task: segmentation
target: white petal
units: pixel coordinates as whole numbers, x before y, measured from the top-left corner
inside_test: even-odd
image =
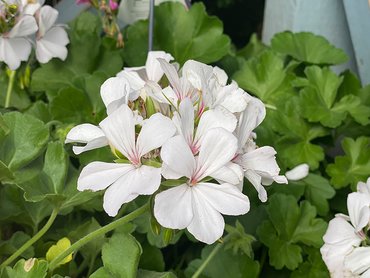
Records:
[[[186,176],[186,177],[190,178],[193,173],[195,169],[195,160],[193,155],[189,147],[184,139],[181,135],[176,135],[178,136],[173,137],[166,142],[162,147],[161,152],[161,157],[165,165],[172,170],[171,172],[178,174],[178,177]],[[164,172],[164,176],[167,177],[165,173]]]
[[[345,257],[344,262],[344,267],[349,270],[354,274],[360,275],[361,274],[370,268],[370,247],[358,247],[353,250],[350,254]],[[361,277],[363,277],[362,274]]]
[[[219,104],[224,107],[229,111],[233,113],[240,112],[244,111],[252,97],[234,83],[231,84],[222,88],[221,89],[218,93],[219,94],[223,95],[222,99],[220,100]]]
[[[137,148],[139,156],[141,156],[155,149],[160,147],[170,138],[175,134],[176,128],[172,122],[169,118],[159,113],[155,113],[157,114],[152,115],[149,119],[145,121],[138,136],[137,141]]]
[[[16,70],[20,65],[22,61],[27,61],[31,52],[31,44],[27,39],[23,38],[4,38],[0,37],[0,61],[4,61],[8,66],[12,70]]]
[[[124,104],[106,118],[99,124],[106,136],[109,142],[126,157],[130,159],[138,159],[135,144],[135,125],[133,112],[131,110],[128,106]]]
[[[357,191],[363,193],[368,194],[370,197],[370,177],[368,178],[366,183],[362,182],[358,182],[357,187]]]
[[[251,133],[263,120],[266,114],[265,107],[263,103],[259,99],[254,98],[249,101],[245,111],[241,113],[238,126],[236,131],[239,144],[239,149],[243,148],[247,142],[251,135]]]
[[[53,58],[58,58],[64,61],[66,59],[68,52],[66,46],[69,42],[69,40],[66,31],[61,27],[54,27],[48,31],[42,38],[36,41],[36,56],[37,60],[41,63],[45,63],[49,62]]]
[[[277,177],[276,181],[286,182],[285,178],[278,177],[280,169],[277,164],[275,156],[276,152],[273,148],[268,146],[264,146],[256,149],[243,155],[240,163],[245,170],[251,170],[253,171],[262,177],[262,183],[267,185],[271,183]]]
[[[109,107],[110,104],[118,100],[122,100],[121,104],[128,104],[128,101],[132,101],[138,98],[138,91],[132,91],[129,82],[126,78],[122,77],[111,77],[104,82],[101,87],[100,92],[103,101],[106,107]]]
[[[324,244],[320,249],[320,250],[323,260],[327,266],[329,271],[332,278],[343,278],[344,276],[344,259],[346,255],[350,253],[353,249],[353,247],[352,246],[348,246]]]
[[[200,194],[202,197],[202,199],[206,199],[209,204],[215,209],[219,212],[226,215],[241,215],[247,213],[250,208],[249,198],[242,193],[233,185],[225,183],[224,184],[204,183],[197,183],[193,188],[195,194]]]
[[[222,181],[222,183],[229,183],[235,185],[239,185],[243,181],[244,175],[242,167],[235,163],[231,162],[230,162],[218,170],[214,171],[211,176],[219,181]]]
[[[219,85],[224,86],[226,85],[228,78],[228,77],[225,71],[222,69],[216,66],[214,67],[213,68],[213,73],[216,78]]]
[[[78,179],[77,184],[77,189],[80,191],[87,190],[98,191],[104,189],[116,181],[121,177],[129,172],[134,170],[136,168],[130,164],[104,163],[106,162],[92,162],[83,168]]]
[[[309,171],[309,165],[304,163],[305,164],[301,164],[286,172],[285,175],[287,179],[293,181],[297,181],[303,179],[308,175]]]
[[[237,139],[229,132],[222,128],[213,128],[207,132],[204,136],[200,147],[198,159],[197,164],[197,172],[198,172],[196,177],[198,181],[205,177],[210,175],[214,172],[227,164],[234,157],[237,147]]]
[[[329,222],[328,228],[324,236],[323,237],[324,242],[328,244],[336,245],[357,246],[361,243],[362,239],[356,234],[354,229],[352,225],[351,225],[344,219],[340,217],[336,217],[330,221]]]
[[[192,197],[191,188],[186,184],[184,184],[164,191],[160,193],[155,196],[154,209],[154,215],[158,222],[160,224],[164,227],[174,229],[183,229],[187,227],[190,223],[193,217],[192,204]]]
[[[267,200],[267,193],[265,189],[262,185],[262,180],[261,176],[256,173],[252,170],[247,170],[245,173],[245,177],[250,181],[255,188],[258,193],[258,195],[259,199],[263,202],[266,202]]]
[[[211,129],[220,127],[225,129],[230,132],[233,132],[235,129],[237,124],[237,120],[235,116],[231,113],[225,109],[221,107],[217,107],[216,109],[209,110],[203,113],[200,119],[196,133],[194,141],[198,143],[198,148],[201,144],[201,141],[203,136]]]
[[[39,28],[38,33],[40,37],[43,37],[46,33],[55,23],[58,17],[58,11],[55,9],[47,5],[45,5],[40,9],[39,13],[38,22]]]
[[[208,203],[207,199],[204,199],[202,195],[200,195],[198,191],[192,190],[192,200],[193,214],[193,218],[190,224],[187,228],[190,233],[198,240],[208,244],[212,244],[217,240],[223,235],[224,227],[225,224],[222,215]]]
[[[26,15],[21,17],[21,18],[17,23],[11,30],[8,35],[9,38],[24,37],[34,34],[38,29],[36,21],[34,17],[29,15]]]
[[[117,74],[117,77],[122,77],[126,78],[129,82],[130,85],[133,90],[139,90],[144,87],[145,83],[145,81],[141,78],[137,72],[125,69]]]
[[[369,223],[370,215],[370,207],[369,209],[370,201],[370,197],[366,194],[355,192],[348,194],[347,200],[347,204],[349,216],[354,227],[355,227],[355,231],[358,232],[363,228]]]
[[[175,66],[169,63],[165,60],[161,58],[156,59],[158,60],[163,71],[170,83],[173,88],[175,93],[179,99],[181,99],[182,93],[181,87],[180,80],[177,70]]]
[[[185,76],[188,80],[196,89],[201,90],[206,90],[209,79],[213,76],[213,69],[211,66],[192,60],[188,60],[184,65],[182,69],[182,75]]]
[[[103,205],[104,209],[109,216],[116,216],[122,204],[126,203],[130,201],[134,198],[139,195],[149,195],[155,192],[159,188],[161,179],[161,169],[143,165],[127,173],[110,186],[106,191],[104,195],[104,201]]]
[[[193,143],[194,123],[194,108],[192,103],[190,99],[186,98],[182,100],[179,106],[179,114],[175,112],[173,119],[173,120],[179,131],[183,136],[190,147],[191,147]]]
[[[86,143],[85,147],[79,146],[73,146],[73,150],[75,154],[79,154],[86,151],[102,147],[108,145],[108,142],[102,130],[98,127],[91,124],[83,124],[76,126],[70,130],[66,137],[65,143],[71,143],[75,142],[78,143]]]
[[[170,54],[163,51],[149,51],[145,66],[146,68],[147,75],[149,80],[156,82],[160,80],[164,73],[158,60],[156,59],[161,58],[168,62],[174,59]]]

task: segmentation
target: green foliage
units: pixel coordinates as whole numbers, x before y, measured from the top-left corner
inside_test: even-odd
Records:
[[[322,237],[326,229],[327,225],[322,219],[316,218],[316,209],[306,201],[302,201],[298,207],[295,197],[279,194],[275,194],[270,199],[267,209],[269,219],[262,223],[257,232],[262,243],[269,247],[269,256],[271,265],[278,269],[282,269],[284,266],[291,270],[295,270],[303,260],[302,255],[302,245],[311,246],[318,248],[323,244]]]
[[[178,63],[183,64],[186,60],[193,59],[206,63],[215,62],[227,54],[230,46],[230,40],[227,36],[223,34],[223,25],[221,21],[214,17],[208,16],[202,3],[197,3],[193,4],[189,11],[185,10],[184,6],[178,3],[164,3],[155,8],[154,49],[163,50],[170,53]],[[128,27],[126,35],[125,58],[127,63],[131,66],[140,66],[145,63],[147,50],[148,24],[148,20],[140,21]]]
[[[210,278],[234,277],[236,278],[240,277],[247,278],[258,277],[259,271],[259,263],[251,258],[244,254],[239,254],[237,255],[233,254],[232,250],[226,250],[221,248],[207,265],[203,271],[201,277]],[[203,247],[200,259],[193,260],[189,265],[185,272],[187,278],[192,276],[195,272],[208,257],[212,251],[216,246],[214,245]]]
[[[21,259],[0,270],[0,277],[90,277],[95,278],[128,277],[157,278],[190,277],[201,267],[205,266],[200,277],[328,277],[328,273],[319,253],[327,223],[316,215],[329,219],[334,213],[344,211],[345,196],[356,187],[357,182],[367,180],[370,170],[370,86],[363,87],[356,76],[348,70],[338,75],[328,66],[345,62],[347,58],[343,51],[334,47],[325,38],[308,33],[296,33],[286,32],[275,35],[270,46],[263,45],[254,34],[244,48],[237,50],[223,32],[223,24],[218,18],[208,15],[202,3],[194,3],[188,12],[180,3],[165,3],[155,7],[154,49],[169,52],[181,66],[186,60],[193,59],[219,66],[246,91],[262,100],[266,105],[266,117],[256,131],[258,146],[270,145],[277,151],[276,155],[281,174],[301,163],[310,165],[310,174],[300,181],[291,181],[286,185],[273,185],[267,189],[269,198],[266,204],[260,202],[252,185],[244,186],[244,193],[250,198],[251,212],[236,219],[225,217],[225,237],[210,247],[202,245],[186,231],[166,229],[157,224],[151,210],[111,233],[102,234],[78,249],[51,273],[47,264],[70,245],[56,242],[65,236],[73,243],[130,212],[149,200],[147,196],[141,197],[123,207],[115,220],[102,212],[102,192],[77,191],[77,181],[82,168],[92,161],[112,162],[115,158],[109,147],[93,150],[77,156],[72,153],[71,146],[64,145],[65,136],[74,125],[87,122],[97,125],[106,115],[106,109],[100,97],[100,87],[106,79],[115,75],[125,66],[143,66],[147,56],[148,20],[141,20],[123,30],[125,47],[117,50],[115,39],[104,36],[101,18],[91,13],[83,13],[70,23],[68,30],[70,41],[66,62],[55,59],[46,64],[35,65],[31,62],[17,72],[10,109],[0,108],[0,261],[5,260],[41,229],[54,209],[58,209],[58,217],[45,235],[20,255]],[[4,103],[8,80],[8,73],[0,65],[0,105]],[[187,182],[187,178],[163,181],[161,186],[170,187]],[[147,97],[146,103],[148,116],[156,112],[156,103]],[[32,70],[31,85],[22,89],[22,82]]]
[[[104,244],[102,250],[102,258],[104,266],[96,271],[91,277],[136,277],[137,269],[139,261],[140,256],[142,252],[140,244],[136,241],[134,237],[129,234],[123,233],[115,233],[110,239],[108,243]]]
[[[356,186],[357,182],[361,181],[365,181],[369,175],[370,171],[370,139],[367,137],[360,137],[355,140],[350,138],[344,138],[342,142],[342,147],[345,153],[345,156],[336,156],[334,164],[329,164],[327,168],[327,172],[331,177],[331,181],[335,188],[341,188],[349,185]]]
[[[278,52],[291,56],[296,59],[300,61],[306,62],[312,64],[340,64],[346,62],[348,58],[344,51],[335,47],[328,42],[324,37],[318,36],[311,33],[306,32],[294,33],[287,31],[275,35],[271,41],[271,45],[272,49]]]

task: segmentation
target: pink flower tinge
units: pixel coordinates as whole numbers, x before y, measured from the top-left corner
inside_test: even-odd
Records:
[[[118,4],[117,2],[113,0],[109,0],[109,6],[112,11],[113,11],[117,10],[119,5]]]

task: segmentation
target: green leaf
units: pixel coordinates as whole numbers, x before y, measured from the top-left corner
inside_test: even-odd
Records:
[[[252,236],[246,233],[241,223],[237,220],[235,226],[235,227],[228,225],[225,226],[225,229],[228,233],[228,239],[225,243],[225,250],[230,249],[232,249],[234,255],[237,255],[240,251],[245,254],[251,258],[253,258],[253,253],[252,244],[256,239]]]
[[[7,257],[11,255],[15,252],[25,243],[31,238],[29,235],[21,231],[18,231],[13,234],[12,235],[10,239],[5,241],[1,240],[0,241],[0,255],[7,256]],[[35,248],[31,247],[24,251],[25,252],[21,254],[22,257],[29,258],[33,256],[34,254],[34,249]]]
[[[142,250],[140,245],[132,235],[124,233],[115,233],[110,239],[108,243],[104,244],[102,251],[102,258],[105,269],[113,275],[113,277],[136,277],[137,270],[140,257]]]
[[[97,256],[100,252],[104,243],[106,242],[106,238],[104,234],[100,236],[93,239],[95,240],[89,242],[80,249],[79,251],[84,258],[85,259],[89,261]],[[78,241],[78,240],[101,227],[97,221],[96,222],[95,218],[91,218],[91,219],[78,227],[72,231],[68,234],[68,238],[69,238],[74,242]]]
[[[246,255],[242,254],[234,255],[232,251],[228,250],[220,249],[212,259],[207,265],[201,275],[201,277],[206,278],[223,278],[227,277],[240,278],[251,278],[258,277],[259,271],[259,263],[255,261]],[[186,277],[190,277],[198,270],[200,266],[208,257],[215,246],[216,245],[212,245],[202,248],[201,259],[198,259],[191,261],[185,272]]]
[[[12,171],[16,170],[21,167],[24,166],[36,158],[43,150],[49,138],[49,132],[48,127],[45,126],[43,122],[29,115],[25,115],[18,112],[11,112],[4,115],[3,118],[6,124],[11,130],[7,136],[0,140],[0,160]]]
[[[289,31],[279,33],[274,36],[271,41],[271,46],[275,51],[291,56],[297,60],[313,64],[340,64],[346,62],[348,58],[344,51],[335,47],[328,42],[324,37],[320,36],[307,32],[293,33]]]
[[[298,97],[292,98],[283,105],[285,106],[280,106],[278,110],[274,111],[269,111],[265,120],[262,124],[262,126],[271,127],[278,135],[274,141],[278,156],[284,163],[286,167],[292,168],[302,163],[308,163],[311,170],[318,168],[319,164],[324,158],[324,151],[322,147],[312,143],[313,140],[327,135],[330,132],[321,126],[308,124],[304,119],[299,116],[300,112],[300,107],[297,98]],[[267,135],[265,144],[270,144],[272,138]]]
[[[165,270],[165,264],[164,260],[163,255],[160,249],[150,245],[149,243],[145,242],[142,245],[143,252],[140,258],[139,267],[140,268],[148,270],[156,271],[160,272]]]
[[[310,248],[305,248],[305,252],[308,253],[308,260],[299,265],[298,269],[293,272],[290,277],[293,278],[314,278],[329,277],[329,274],[327,268],[322,259],[321,253],[320,253],[318,249]]]
[[[64,123],[80,123],[84,122],[93,117],[93,113],[91,105],[88,96],[84,92],[74,88],[66,88],[61,90],[55,98],[51,101],[50,106],[50,110],[54,120],[58,120]]]
[[[26,261],[22,259],[17,262],[13,268],[7,267],[2,271],[0,276],[3,278],[42,278],[46,277],[48,269],[48,265],[46,261],[44,260],[39,260],[37,259],[33,258]]]
[[[305,68],[305,73],[307,77],[307,84],[294,84],[297,85],[303,85],[306,87],[300,91],[300,103],[302,108],[303,116],[312,122],[319,122],[325,126],[334,128],[340,125],[345,119],[348,113],[354,118],[354,120],[363,125],[370,123],[370,108],[361,103],[361,99],[353,94],[344,95],[341,99],[338,99],[338,89],[341,85],[344,77],[339,77],[328,68],[322,68],[315,66]]]
[[[370,171],[370,138],[366,137],[360,137],[355,140],[348,138],[344,138],[342,142],[342,147],[344,151],[345,155],[336,157],[334,164],[329,164],[326,170],[331,178],[331,182],[336,189],[337,189],[351,185],[355,187],[359,181],[365,181],[369,175]]]
[[[194,3],[191,8],[187,11],[183,5],[179,3],[168,2],[160,5],[155,8],[155,12],[154,49],[162,50],[171,53],[175,60],[182,65],[186,60],[193,59],[205,63],[211,63],[217,61],[228,53],[230,46],[230,40],[227,36],[223,34],[223,24],[218,18],[207,15],[204,5],[201,3]],[[147,51],[148,21],[140,21],[127,28],[125,44],[125,60],[131,66],[141,66],[145,63]]]
[[[176,278],[176,275],[171,272],[158,272],[145,270],[139,269],[136,277],[139,278]]]
[[[240,56],[245,57],[243,58],[249,59],[254,57],[261,53],[267,48],[258,38],[256,33],[253,33],[251,36],[247,45],[237,52],[237,55]]]
[[[334,198],[335,191],[328,181],[328,180],[319,175],[314,174],[310,174],[302,181],[306,186],[304,195],[306,199],[313,205],[315,206],[319,215],[325,215],[329,212],[329,208],[328,199]]]
[[[287,76],[287,75],[284,69],[284,62],[281,57],[272,51],[265,51],[260,55],[247,61],[242,65],[241,69],[234,74],[233,78],[239,85],[243,89],[254,94],[264,102],[269,104],[274,103],[274,99],[280,97],[277,95]]]
[[[49,123],[47,122],[51,121],[51,117],[48,104],[42,101],[35,101],[30,107],[30,108],[25,111],[25,114],[30,115],[34,117],[39,119],[45,123]]]
[[[57,244],[51,246],[48,250],[46,254],[46,259],[49,263],[62,253],[68,249],[71,245],[71,243],[69,239],[65,237],[61,239],[56,243]],[[69,262],[72,260],[72,254],[70,254],[62,260],[59,264],[59,265],[68,263]]]
[[[323,244],[322,238],[328,225],[321,219],[316,218],[316,209],[306,201],[302,201],[299,207],[294,197],[281,194],[275,194],[270,199],[267,209],[269,220],[267,220],[258,228],[257,233],[262,243],[269,247],[269,252],[270,264],[276,268],[281,269],[285,266],[291,270],[295,270],[302,261],[302,244],[318,248]]]
[[[4,135],[7,135],[10,131],[9,127],[7,126],[5,120],[4,121],[3,116],[0,112],[0,139],[4,137],[6,136]]]
[[[66,199],[63,195],[68,167],[68,157],[64,149],[64,144],[60,142],[50,142],[48,145],[42,170],[35,175],[30,179],[26,181],[21,181],[17,176],[17,185],[25,191],[25,197],[27,201],[37,202],[42,200],[47,197],[55,202]]]

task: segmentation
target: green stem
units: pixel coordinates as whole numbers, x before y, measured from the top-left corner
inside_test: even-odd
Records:
[[[141,215],[146,212],[149,208],[149,202],[143,206],[137,209],[129,214],[102,227],[85,236],[73,244],[67,249],[50,262],[49,267],[50,270],[54,270],[65,257],[74,252],[95,238],[105,234],[124,224],[125,224]]]
[[[211,252],[206,259],[197,270],[193,275],[192,278],[198,278],[206,267],[207,267],[208,264],[213,258],[217,253],[222,246],[224,244],[220,243],[215,246],[215,247]]]
[[[16,71],[10,71],[9,81],[8,82],[8,86],[6,94],[5,104],[5,108],[8,108],[10,105],[11,96],[13,89],[14,82],[15,78]]]
[[[54,208],[50,217],[44,226],[30,239],[14,253],[0,265],[0,269],[8,265],[9,264],[19,256],[31,246],[45,234],[49,229],[53,223],[58,213],[59,209]]]

